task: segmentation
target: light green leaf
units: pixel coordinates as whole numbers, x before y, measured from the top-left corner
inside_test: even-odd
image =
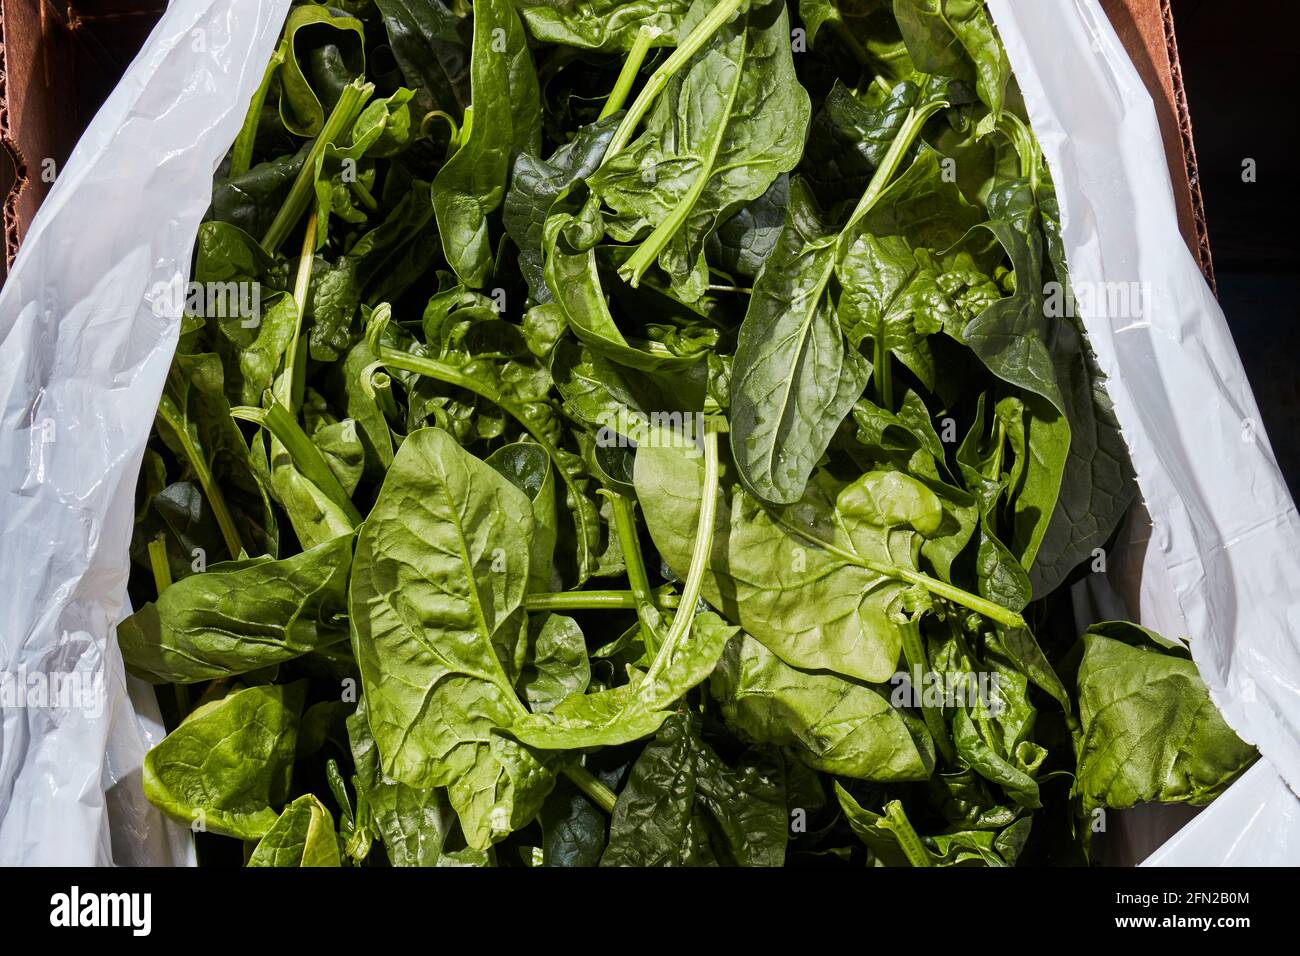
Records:
[[[678,646],[658,675],[645,680],[635,671],[629,684],[583,696],[570,696],[560,703],[549,713],[536,713],[520,717],[510,730],[525,744],[542,749],[574,749],[621,744],[647,736],[657,731],[669,714],[669,710],[686,692],[706,679],[712,671],[728,641],[738,630],[712,612],[705,612],[694,617],[688,638]],[[690,613],[684,608],[677,613]]]
[[[187,825],[246,840],[257,840],[270,831],[279,817],[273,806],[286,801],[296,744],[298,717],[306,687],[300,683],[285,685],[261,685],[233,691],[222,698],[200,705],[171,733],[145,755],[143,766],[143,787],[146,797],[164,812]]]
[[[338,843],[330,813],[314,795],[307,794],[300,797],[287,806],[271,829],[258,843],[247,863],[248,867],[338,867],[342,865]]]
[[[353,645],[365,690],[369,720],[386,776],[417,788],[446,786],[470,846],[481,850],[531,820],[554,779],[529,751],[495,733],[524,712],[497,652],[496,642],[520,627],[520,606],[527,587],[533,516],[529,499],[498,472],[463,450],[441,429],[423,429],[406,436],[358,540],[349,595]]]
[[[680,23],[690,4],[690,0],[515,0],[516,5],[530,33],[540,42],[600,50],[629,49],[643,27],[653,32],[652,46],[673,46],[679,33]]]
[[[348,737],[356,771],[355,780],[359,803],[363,795],[368,812],[384,844],[390,863],[396,867],[422,867],[444,865],[444,842],[457,821],[445,790],[438,788],[414,788],[387,778],[380,769],[378,750],[369,730],[364,698],[347,720]]]
[[[884,682],[894,673],[902,645],[900,625],[905,587],[897,578],[854,563],[860,558],[882,559],[892,566],[914,569],[922,537],[914,531],[873,526],[867,493],[881,480],[877,474],[870,489],[861,486],[847,501],[857,516],[837,515],[834,502],[839,492],[824,476],[814,476],[801,500],[781,511],[769,511],[739,488],[722,485],[712,555],[703,582],[703,596],[790,665],[810,670],[827,670],[869,682]],[[638,449],[635,475],[637,492],[652,537],[665,561],[678,575],[685,574],[703,480],[701,463],[681,450],[650,445]],[[915,519],[926,528],[938,528],[943,510],[932,493],[908,489],[920,510]],[[818,542],[834,543],[835,553]],[[852,529],[857,540],[850,540],[845,529]]]
[[[762,499],[779,503],[796,502],[838,427],[866,386],[872,366],[854,348],[846,347],[829,290],[834,271],[836,235],[825,232],[813,199],[801,180],[794,179],[784,229],[759,276],[739,334],[731,376],[732,452],[744,484]]]
[[[1077,743],[1079,769],[1074,792],[1081,798],[1085,813],[1096,807],[1124,808],[1147,802],[1206,804],[1220,793],[1256,758],[1255,749],[1241,741],[1219,714],[1192,660],[1150,647],[1139,629],[1130,626],[1128,643],[1114,638],[1125,628],[1117,623],[1102,626],[1110,637],[1091,630],[1083,635],[1084,654],[1078,670],[1079,716],[1083,733]]]
[[[547,614],[530,622],[528,664],[522,677],[521,685],[526,701],[535,713],[551,711],[561,702],[572,695],[580,695],[585,691],[590,680],[590,667],[585,640],[581,629],[573,618],[559,614]]]
[[[709,683],[728,726],[741,740],[794,748],[800,759],[814,769],[847,777],[879,781],[923,780],[929,777],[934,764],[934,746],[925,728],[890,705],[887,687],[879,689],[826,672],[803,671],[790,666],[749,635],[743,633],[731,641]]]
[[[352,553],[352,535],[346,535],[278,562],[270,557],[215,564],[168,587],[156,602],[147,603],[118,626],[118,639],[127,669],[156,683],[188,683],[231,676],[280,663],[347,639],[346,592]]]

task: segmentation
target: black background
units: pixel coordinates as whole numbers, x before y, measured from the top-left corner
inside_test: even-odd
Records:
[[[1273,450],[1295,498],[1300,491],[1300,311],[1300,171],[1296,161],[1297,96],[1300,92],[1300,57],[1296,50],[1300,12],[1296,0],[1171,0],[1196,150],[1220,301],[1256,397]],[[1242,182],[1242,162],[1248,157],[1257,161],[1257,182]]]

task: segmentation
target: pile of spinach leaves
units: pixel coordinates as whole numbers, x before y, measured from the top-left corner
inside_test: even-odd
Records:
[[[204,305],[187,311],[139,482],[132,587],[138,610],[118,630],[127,668],[159,685],[171,732],[145,759],[144,791],[163,811],[201,831],[200,861],[275,865],[927,865],[1085,862],[1108,807],[1213,799],[1254,757],[1220,718],[1183,647],[1121,622],[1074,634],[1067,585],[1091,570],[1135,496],[1126,450],[1077,320],[1047,309],[1045,287],[1067,282],[1054,191],[993,25],[977,0],[473,0],[343,0],[295,5],[239,135],[217,175],[193,271],[204,289],[258,289],[256,316]],[[958,694],[975,677],[992,693]]]

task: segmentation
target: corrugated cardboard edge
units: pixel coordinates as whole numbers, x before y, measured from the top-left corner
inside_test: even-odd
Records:
[[[4,266],[0,273],[0,277],[6,273],[16,254],[20,239],[17,206],[18,197],[29,176],[25,158],[12,138],[9,123],[8,97],[7,56],[3,11],[0,9],[0,147],[7,155],[14,168],[14,181],[3,202]]]
[[[1161,17],[1165,32],[1169,64],[1169,74],[1177,116],[1193,224],[1195,246],[1194,251],[1211,288],[1217,292],[1207,224],[1200,182],[1189,106],[1183,79],[1172,9],[1172,0],[1161,0]]]
[[[1215,286],[1213,263],[1198,171],[1189,106],[1180,63],[1171,0],[1101,0],[1101,5],[1153,99],[1174,187],[1180,230],[1212,290]]]

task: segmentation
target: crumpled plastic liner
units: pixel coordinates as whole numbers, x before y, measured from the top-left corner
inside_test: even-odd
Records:
[[[192,863],[192,842],[186,829],[164,819],[143,797],[140,781],[142,755],[163,735],[153,688],[125,675],[113,628],[124,612],[136,477],[178,333],[180,316],[155,307],[156,291],[187,281],[197,227],[209,203],[212,175],[236,135],[278,37],[289,0],[173,0],[146,44],[79,142],[31,227],[0,296],[0,605],[0,677],[10,686],[77,687],[82,697],[25,698],[0,710],[0,865]]]
[[[190,834],[146,803],[139,786],[142,755],[163,733],[152,688],[125,674],[112,629],[124,612],[135,480],[177,335],[178,315],[156,314],[149,290],[187,280],[195,231],[210,199],[211,175],[237,132],[287,11],[288,0],[173,0],[149,41],[76,148],[31,229],[0,297],[0,565],[7,600],[0,607],[0,673],[69,675],[102,689],[101,707],[5,707],[0,718],[0,864],[192,863]],[[1138,522],[1110,569],[1130,568],[1132,579],[1076,592],[1076,606],[1100,614],[1127,588],[1144,624],[1189,639],[1194,657],[1226,719],[1266,757],[1149,859],[1151,864],[1300,862],[1300,687],[1299,518],[1285,488],[1221,312],[1179,235],[1166,159],[1149,96],[1096,0],[989,0],[1057,186],[1073,283],[1142,282],[1153,292],[1143,317],[1121,321],[1082,316],[1133,457],[1150,524]],[[1125,841],[1139,860],[1160,828],[1155,822],[1169,808],[1144,808],[1125,814]]]
[[[1265,758],[1147,861],[1156,865],[1300,864],[1300,580],[1300,519],[1280,473],[1223,314],[1178,231],[1173,191],[1153,103],[1097,0],[988,0],[1058,190],[1068,268],[1075,287],[1135,282],[1148,291],[1141,314],[1118,318],[1081,313],[1134,463],[1151,530],[1145,552],[1126,558],[1139,580],[1115,582],[1117,589],[1136,591],[1140,622],[1171,636],[1184,636],[1214,701],[1230,725]]]

